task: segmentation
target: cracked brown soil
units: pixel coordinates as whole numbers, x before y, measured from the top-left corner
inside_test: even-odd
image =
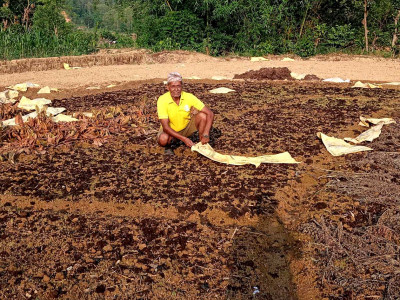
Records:
[[[166,88],[158,81],[139,82],[107,90],[72,90],[53,95],[53,107],[64,106],[68,112],[95,112],[96,118],[75,123],[52,128],[67,134],[57,143],[37,135],[33,144],[25,145],[24,151],[18,151],[13,137],[23,134],[17,129],[10,129],[15,135],[2,130],[0,173],[0,298],[9,299],[105,299],[335,299],[400,298],[398,274],[400,246],[399,179],[400,139],[398,123],[384,126],[380,138],[369,144],[375,151],[332,158],[315,135],[319,131],[338,137],[355,136],[365,130],[357,125],[359,116],[400,118],[399,89],[353,89],[348,85],[329,84],[313,81],[205,81],[185,82],[185,89],[201,98],[216,114],[215,125],[223,134],[214,141],[214,148],[221,153],[253,156],[288,151],[301,165],[227,166],[207,159],[182,146],[175,150],[176,156],[165,156],[154,141],[159,125],[156,118],[155,100]],[[209,94],[209,90],[220,86],[229,87],[237,92],[227,94]],[[51,126],[46,121],[28,126]],[[27,95],[32,97],[36,90],[28,90]],[[16,111],[8,108],[2,116]]]

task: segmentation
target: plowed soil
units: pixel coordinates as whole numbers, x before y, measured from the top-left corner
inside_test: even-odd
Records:
[[[272,164],[233,166],[216,163],[182,146],[175,150],[175,156],[165,156],[154,140],[159,127],[156,113],[156,100],[166,89],[159,79],[119,84],[115,87],[86,90],[86,81],[77,87],[51,94],[52,106],[66,108],[68,113],[93,112],[93,119],[79,115],[80,123],[54,124],[44,117],[20,127],[2,129],[0,138],[0,299],[323,299],[399,298],[400,232],[399,196],[400,192],[400,93],[397,87],[378,89],[353,89],[350,84],[335,84],[318,81],[273,80],[264,74],[259,79],[228,81],[197,80],[185,82],[184,89],[199,97],[216,114],[215,127],[222,133],[213,139],[214,148],[220,153],[254,156],[288,151],[301,165]],[[336,137],[356,136],[366,129],[357,125],[360,115],[371,117],[393,117],[398,123],[384,126],[380,137],[367,145],[375,150],[333,158],[315,135],[320,131]],[[13,105],[2,105],[2,119],[13,117],[18,111]],[[207,91],[222,86],[236,90],[228,94],[212,94]],[[24,94],[34,99],[38,89],[30,89]],[[239,74],[232,61],[231,75]]]

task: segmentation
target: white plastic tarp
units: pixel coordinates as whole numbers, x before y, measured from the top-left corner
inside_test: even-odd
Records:
[[[221,88],[216,88],[209,91],[210,93],[219,94],[224,93],[235,92],[235,90],[229,88],[223,87],[219,87]]]
[[[327,82],[342,83],[349,83],[350,81],[350,79],[345,79],[345,80],[341,78],[337,77],[332,77],[334,78],[327,78],[322,81]]]
[[[342,139],[337,138],[328,136],[322,133],[323,132],[318,132],[317,135],[322,141],[326,148],[328,152],[334,156],[339,156],[347,154],[359,152],[364,151],[369,151],[373,150],[372,148],[361,146],[352,145],[348,143]]]
[[[355,138],[344,138],[345,141],[351,142],[355,144],[357,144],[361,143],[365,141],[371,142],[375,139],[381,134],[381,130],[384,124],[382,123],[380,123],[372,127]]]
[[[253,157],[240,156],[232,155],[227,155],[221,154],[217,152],[208,144],[204,144],[204,145],[200,142],[195,145],[191,147],[191,150],[197,152],[210,159],[221,163],[233,165],[239,165],[252,164],[258,167],[262,163],[274,163],[295,164],[299,163],[291,157],[291,155],[287,152],[282,153],[273,155],[268,155]]]

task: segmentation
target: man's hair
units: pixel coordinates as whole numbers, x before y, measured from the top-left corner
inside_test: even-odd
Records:
[[[168,84],[172,82],[181,81],[182,83],[182,76],[177,72],[172,72],[168,74],[167,84],[168,82]]]

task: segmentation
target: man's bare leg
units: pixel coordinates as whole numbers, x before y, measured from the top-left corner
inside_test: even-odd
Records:
[[[162,132],[158,138],[158,144],[163,147],[164,147],[170,144],[171,142],[172,137],[166,133],[164,132]]]
[[[195,120],[195,124],[197,129],[199,133],[199,135],[200,141],[204,133],[205,128],[207,121],[207,115],[204,113],[200,112],[196,114]]]

